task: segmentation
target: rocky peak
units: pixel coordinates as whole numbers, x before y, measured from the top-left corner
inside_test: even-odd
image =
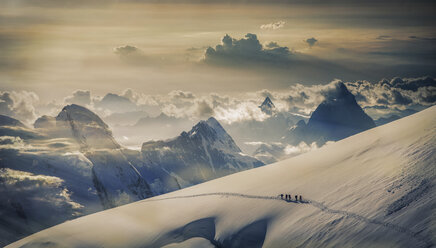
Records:
[[[272,115],[274,111],[275,107],[275,106],[270,98],[267,96],[264,101],[259,107],[265,114]]]

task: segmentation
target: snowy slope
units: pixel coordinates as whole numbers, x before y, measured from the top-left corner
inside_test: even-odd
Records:
[[[33,235],[8,246],[13,247],[48,245],[64,247],[181,247],[350,247],[432,247],[436,242],[435,234],[436,228],[435,215],[436,107],[432,107],[419,113],[361,133],[314,151],[270,165],[238,173],[174,192],[105,211],[64,223]],[[279,193],[303,194],[303,202],[286,202],[277,198]]]

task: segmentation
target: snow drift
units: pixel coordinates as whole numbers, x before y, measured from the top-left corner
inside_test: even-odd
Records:
[[[42,246],[75,247],[278,247],[429,247],[436,245],[435,230],[435,183],[436,107],[432,107],[419,113],[361,133],[314,151],[270,165],[242,172],[167,194],[151,198],[70,221],[35,234],[10,245],[7,247],[38,247]],[[281,201],[277,195],[282,193],[303,196],[303,201]]]

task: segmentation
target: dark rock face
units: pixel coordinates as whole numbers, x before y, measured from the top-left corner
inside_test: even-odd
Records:
[[[176,174],[179,182],[182,186],[195,184],[236,172],[256,167],[263,165],[263,163],[249,156],[243,154],[233,140],[222,127],[215,118],[210,118],[206,121],[201,121],[188,132],[182,132],[181,135],[173,139],[165,141],[154,141],[143,143],[142,150],[143,155],[166,170]]]
[[[8,116],[2,115],[0,115],[0,126],[8,126],[21,127],[25,127],[25,125],[23,123],[16,119],[12,118]]]
[[[357,103],[353,95],[351,94],[343,83],[337,83],[335,93],[326,98],[316,109],[312,114],[307,124],[300,122],[293,128],[286,138],[290,144],[297,144],[303,141],[309,144],[315,141],[318,145],[322,145],[328,141],[337,141],[366,130],[375,127],[375,123],[362,109]]]
[[[275,110],[275,106],[269,97],[267,96],[264,101],[259,107],[265,114],[271,115],[273,114]]]

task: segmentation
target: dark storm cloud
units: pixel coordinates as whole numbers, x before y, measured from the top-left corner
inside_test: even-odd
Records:
[[[203,62],[210,65],[225,67],[232,69],[242,69],[255,70],[255,73],[274,75],[282,79],[287,78],[299,82],[313,82],[330,81],[336,78],[340,78],[350,80],[356,77],[363,77],[364,71],[359,71],[350,69],[334,61],[329,61],[316,57],[316,55],[310,55],[298,52],[292,51],[287,47],[278,45],[275,41],[264,46],[260,42],[257,35],[249,33],[244,38],[236,39],[228,35],[223,36],[221,44],[208,48],[205,53]]]
[[[266,44],[266,47],[269,48],[275,48],[280,47],[277,42],[268,42],[270,43]]]
[[[288,62],[291,55],[288,47],[283,47],[273,44],[271,48],[264,48],[255,34],[247,33],[245,37],[238,40],[226,35],[222,39],[222,44],[217,45],[215,48],[209,47],[206,51],[204,60],[208,63],[217,63],[226,65],[238,63],[284,63]]]
[[[309,46],[310,47],[314,46],[318,41],[318,40],[313,37],[311,38],[305,40],[305,41]]]
[[[389,83],[393,87],[402,89],[407,90],[416,91],[421,88],[428,87],[435,87],[436,89],[436,83],[435,79],[430,77],[413,78],[409,78],[403,79],[398,77],[394,77]],[[386,81],[381,81],[381,83],[386,83]]]

